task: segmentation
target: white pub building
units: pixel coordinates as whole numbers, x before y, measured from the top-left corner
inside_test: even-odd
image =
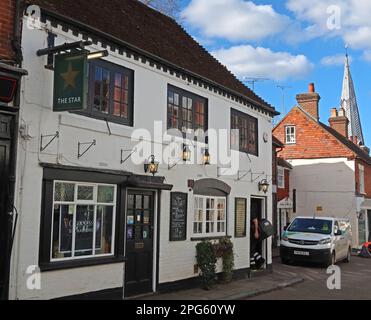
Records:
[[[102,1],[82,0],[33,0],[24,11],[22,41],[24,60],[23,67],[29,71],[22,81],[18,140],[15,206],[19,214],[12,254],[9,299],[47,299],[78,296],[124,297],[197,285],[199,270],[196,259],[196,244],[205,239],[213,241],[228,236],[234,244],[235,277],[250,275],[250,209],[258,210],[258,216],[272,219],[272,119],[277,113],[274,108],[253,93],[184,31],[174,20],[134,0],[113,0],[106,6]],[[271,239],[261,246],[268,271],[271,267]],[[200,139],[189,138],[186,133],[197,129],[216,132]],[[224,149],[231,159],[236,154],[238,167],[219,159]],[[223,139],[223,131],[228,133],[237,128],[240,134]],[[178,129],[181,134],[176,137],[170,133],[164,134],[169,129]],[[177,146],[176,152],[165,154],[170,144]],[[158,138],[170,136],[170,140]]]

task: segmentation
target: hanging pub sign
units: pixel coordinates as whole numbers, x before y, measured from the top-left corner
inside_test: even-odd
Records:
[[[55,57],[54,80],[54,92],[53,111],[57,112],[75,110],[81,110],[86,108],[87,98],[87,57],[86,53],[79,52],[77,53],[71,53],[56,55]]]

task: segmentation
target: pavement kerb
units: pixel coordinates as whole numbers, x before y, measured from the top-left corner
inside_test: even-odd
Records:
[[[248,298],[256,296],[278,290],[301,283],[304,281],[304,278],[293,278],[293,279],[282,282],[265,289],[250,290],[246,292],[242,292],[237,294],[217,299],[220,300],[239,300]]]

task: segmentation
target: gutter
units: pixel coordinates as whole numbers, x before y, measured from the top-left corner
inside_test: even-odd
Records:
[[[14,17],[13,34],[12,45],[15,53],[16,65],[21,66],[23,59],[22,49],[21,46],[20,21],[21,4],[22,0],[15,0],[15,12]]]
[[[281,114],[273,108],[263,104],[259,103],[251,98],[244,95],[226,87],[217,83],[198,74],[178,66],[164,59],[146,51],[135,46],[121,39],[111,35],[96,28],[90,26],[71,18],[62,15],[54,12],[47,9],[41,8],[41,9],[47,16],[56,18],[61,21],[64,21],[93,33],[97,34],[106,39],[129,49],[133,51],[148,57],[154,61],[162,64],[168,67],[189,75],[206,83],[236,96],[242,99],[247,101],[255,106],[260,108],[274,116]]]

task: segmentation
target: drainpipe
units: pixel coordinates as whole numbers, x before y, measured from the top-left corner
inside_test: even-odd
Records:
[[[15,53],[16,64],[20,67],[23,60],[23,57],[21,45],[21,34],[20,27],[21,21],[20,17],[21,9],[21,4],[22,0],[15,0],[15,10],[14,17],[13,36],[12,43],[13,49]]]

